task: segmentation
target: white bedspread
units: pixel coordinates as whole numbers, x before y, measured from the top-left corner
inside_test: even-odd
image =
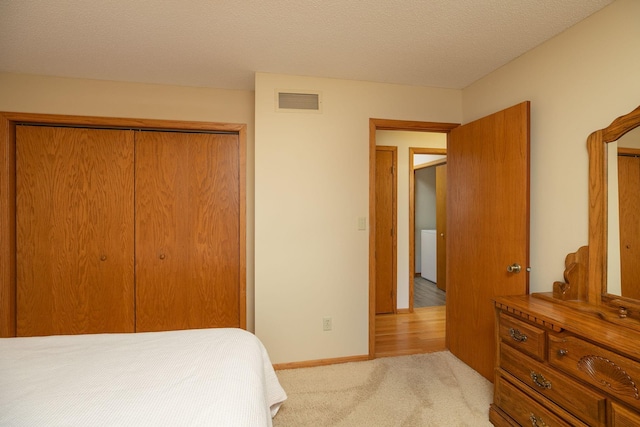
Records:
[[[125,334],[108,334],[15,338],[0,338],[0,426],[204,426],[256,427],[272,425],[272,419],[287,396],[278,381],[264,346],[253,334],[240,329],[201,329],[195,330]]]

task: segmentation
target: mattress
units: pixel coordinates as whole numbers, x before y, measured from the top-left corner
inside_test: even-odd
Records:
[[[240,329],[220,328],[161,332],[56,336],[19,338],[0,338],[0,425],[21,426],[179,426],[272,426],[272,419],[287,396],[277,379],[267,352],[262,344],[253,334]]]

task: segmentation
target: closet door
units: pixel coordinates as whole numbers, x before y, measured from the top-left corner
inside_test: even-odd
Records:
[[[129,332],[134,330],[133,191],[133,135],[131,131],[32,126],[17,126],[16,135],[17,315],[17,336],[113,332]]]
[[[240,192],[239,139],[236,134],[157,132],[142,131],[136,135],[136,331],[153,331],[213,327],[240,327]]]

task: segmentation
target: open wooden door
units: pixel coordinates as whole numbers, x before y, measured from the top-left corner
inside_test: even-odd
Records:
[[[493,381],[495,357],[493,297],[501,295],[528,294],[529,232],[529,113],[530,105],[528,101],[451,130],[447,151],[448,170],[447,183],[447,307],[446,324],[447,346],[452,353],[488,379]]]

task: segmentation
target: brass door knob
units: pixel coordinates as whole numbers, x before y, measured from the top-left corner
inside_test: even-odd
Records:
[[[507,271],[510,273],[518,273],[521,271],[521,267],[519,264],[515,263],[507,267]]]

